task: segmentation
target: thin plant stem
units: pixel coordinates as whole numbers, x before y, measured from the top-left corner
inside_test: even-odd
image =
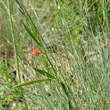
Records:
[[[11,28],[11,32],[14,46],[15,58],[16,68],[19,82],[21,85],[21,76],[20,74],[19,63],[17,54],[17,50],[15,38],[14,28],[12,19],[11,10],[10,4],[10,0],[8,0],[9,16],[9,17]],[[24,96],[23,93],[21,94],[24,101],[24,104],[26,108],[26,110],[28,110],[28,107]],[[21,87],[21,89],[22,89],[22,88]]]
[[[15,58],[16,68],[19,81],[20,84],[21,82],[21,77],[19,68],[19,64],[17,54],[17,49],[16,45],[15,36],[13,24],[11,13],[10,2],[10,0],[8,0],[9,13],[9,17],[11,26],[11,32],[14,46]]]

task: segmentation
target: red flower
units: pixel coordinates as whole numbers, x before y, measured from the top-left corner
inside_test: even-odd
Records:
[[[41,53],[37,47],[36,49],[31,52],[31,54],[35,55],[39,55]]]

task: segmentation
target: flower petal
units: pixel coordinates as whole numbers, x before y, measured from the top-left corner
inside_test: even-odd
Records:
[[[38,48],[37,48],[31,52],[31,54],[36,55],[38,55],[40,52]]]

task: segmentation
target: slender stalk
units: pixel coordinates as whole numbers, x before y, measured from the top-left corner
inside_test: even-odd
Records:
[[[21,77],[19,68],[19,64],[17,54],[17,49],[16,45],[15,36],[13,24],[11,13],[10,2],[10,0],[8,0],[9,14],[10,23],[11,27],[11,32],[14,46],[15,58],[16,68],[19,81],[20,84],[21,82]]]
[[[17,50],[15,38],[14,28],[12,18],[11,13],[10,0],[8,0],[9,16],[9,18],[11,27],[11,31],[13,42],[15,55],[15,60],[17,73],[18,78],[20,85],[21,83],[21,78],[19,66],[18,58],[17,54]],[[24,101],[24,102],[26,109],[27,110],[28,110],[28,107],[24,96],[23,93],[21,94]],[[21,89],[22,91],[22,88]]]

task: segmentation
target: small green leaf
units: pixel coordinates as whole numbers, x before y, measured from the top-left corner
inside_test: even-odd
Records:
[[[57,79],[55,77],[45,71],[40,69],[34,68],[35,71],[39,72],[39,73],[44,75],[52,79]]]
[[[41,80],[36,80],[27,82],[14,86],[13,88],[25,86],[37,83],[40,83],[48,81],[55,81],[57,80],[49,79],[39,79]]]
[[[35,34],[39,41],[41,45],[43,45],[40,34],[32,19],[28,12],[26,8],[24,6],[24,10],[27,16],[27,17],[29,20],[31,24],[33,33]]]
[[[34,41],[40,46],[41,46],[36,38],[33,34],[28,27],[29,26],[25,26],[27,25],[23,22],[22,23],[24,26],[26,30]]]

